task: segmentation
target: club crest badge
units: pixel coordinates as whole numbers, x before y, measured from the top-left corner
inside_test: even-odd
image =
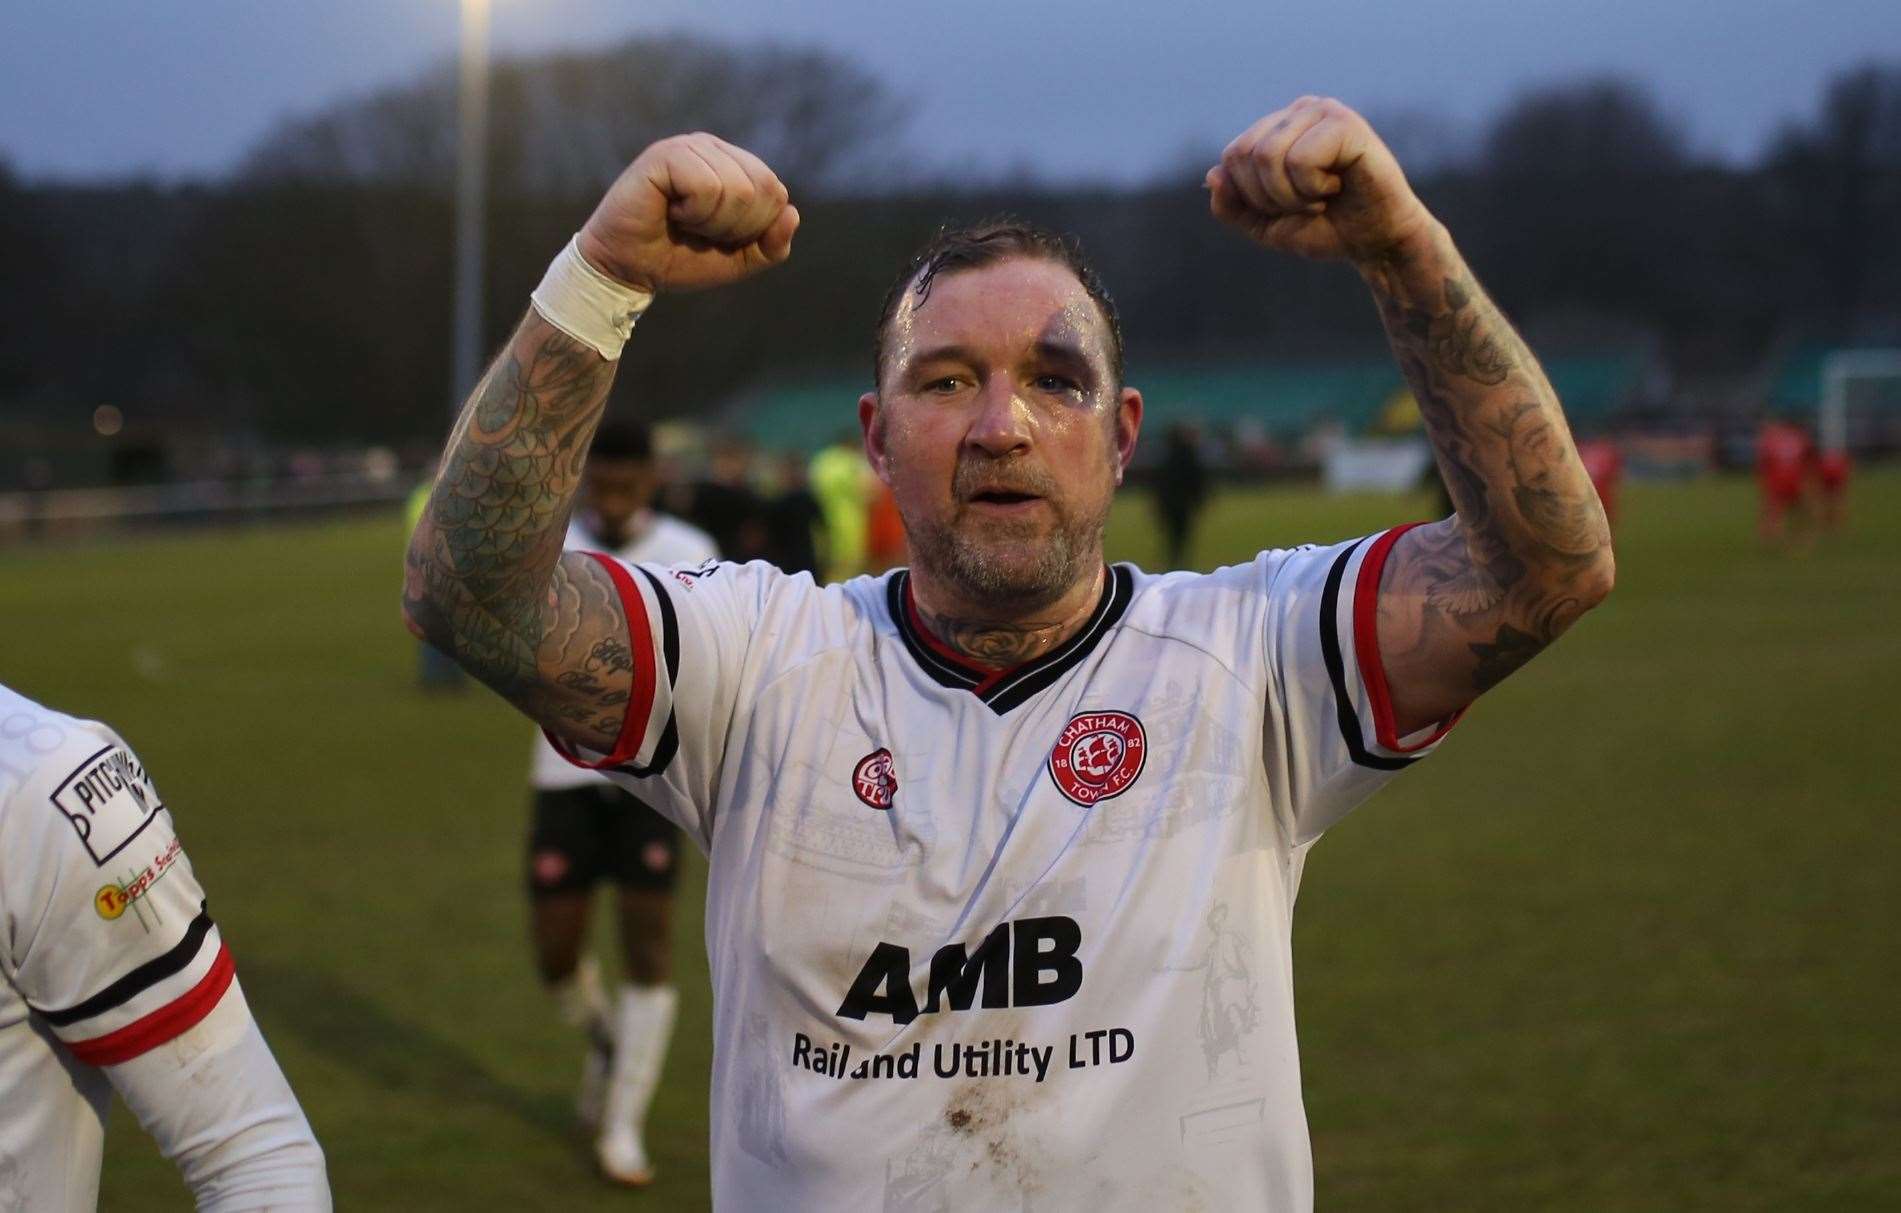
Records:
[[[1144,768],[1146,757],[1146,735],[1138,718],[1123,711],[1083,712],[1071,718],[1058,737],[1047,761],[1054,784],[1073,802],[1086,807],[1121,794],[1135,781]]]
[[[887,811],[892,805],[898,785],[893,758],[888,749],[881,747],[861,759],[855,768],[852,779],[853,788],[860,801],[875,809]]]

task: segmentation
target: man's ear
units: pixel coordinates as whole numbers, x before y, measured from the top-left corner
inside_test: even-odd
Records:
[[[881,422],[880,411],[881,406],[878,394],[874,391],[865,393],[860,397],[858,411],[866,457],[869,464],[882,483],[889,484],[884,457],[884,427]]]
[[[1115,424],[1115,434],[1117,457],[1115,481],[1118,486],[1122,483],[1124,474],[1133,460],[1143,416],[1144,403],[1140,392],[1134,388],[1124,387],[1119,394]]]

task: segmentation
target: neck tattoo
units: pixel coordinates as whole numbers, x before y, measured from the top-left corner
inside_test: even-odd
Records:
[[[957,618],[933,612],[913,596],[912,604],[920,621],[930,633],[957,654],[979,664],[997,668],[1013,667],[1039,658],[1072,637],[1093,614],[1102,590],[1103,578],[1107,576],[1106,567],[1092,582],[1092,593],[1067,620],[1022,622]]]
[[[931,613],[921,605],[916,608],[919,618],[932,635],[958,654],[980,664],[1000,668],[1012,667],[1037,658],[1064,640],[1069,629],[1063,624],[1022,624],[988,621],[959,620]]]

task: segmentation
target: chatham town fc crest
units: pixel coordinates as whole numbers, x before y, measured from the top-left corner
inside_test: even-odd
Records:
[[[1049,771],[1057,787],[1073,802],[1086,807],[1121,794],[1138,778],[1146,762],[1146,735],[1140,720],[1123,711],[1083,712],[1071,718],[1058,737],[1048,760]]]
[[[853,788],[860,800],[870,807],[881,810],[890,809],[898,786],[893,759],[888,749],[880,747],[860,760],[853,773]]]

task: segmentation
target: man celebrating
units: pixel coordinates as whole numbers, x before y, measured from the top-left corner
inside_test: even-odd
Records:
[[[587,1034],[591,1044],[578,1104],[581,1121],[596,1132],[596,1157],[604,1177],[638,1187],[653,1179],[641,1132],[670,1040],[677,1002],[671,971],[671,907],[678,866],[679,830],[603,775],[573,767],[537,735],[531,776],[534,791],[528,851],[528,882],[536,964],[564,1019]],[[650,433],[643,426],[609,422],[595,434],[584,469],[580,507],[564,541],[568,550],[603,551],[626,563],[699,566],[719,556],[707,534],[651,507],[658,484]],[[595,885],[609,879],[618,886],[619,930],[626,977],[610,1010],[592,955],[583,954]]]
[[[560,551],[577,466],[633,321],[657,293],[730,283],[787,258],[799,218],[777,178],[751,154],[704,134],[665,139],[637,157],[546,276],[521,327],[466,409],[410,555],[404,600],[412,622],[561,741],[682,824],[711,858],[707,932],[716,992],[712,1164],[719,1207],[1309,1208],[1313,1189],[1294,1040],[1290,918],[1307,849],[1324,830],[1436,742],[1466,704],[1532,657],[1609,591],[1613,569],[1605,521],[1548,382],[1366,122],[1338,102],[1304,97],[1236,138],[1206,178],[1214,214],[1272,250],[1349,262],[1366,280],[1417,399],[1458,512],[1447,520],[1333,545],[1274,552],[1214,573],[1155,576],[1103,563],[1102,528],[1141,427],[1142,396],[1125,383],[1114,304],[1071,244],[1032,228],[998,225],[940,235],[893,285],[879,329],[875,388],[858,402],[868,459],[898,501],[913,565],[822,589],[757,564],[676,573]]]

